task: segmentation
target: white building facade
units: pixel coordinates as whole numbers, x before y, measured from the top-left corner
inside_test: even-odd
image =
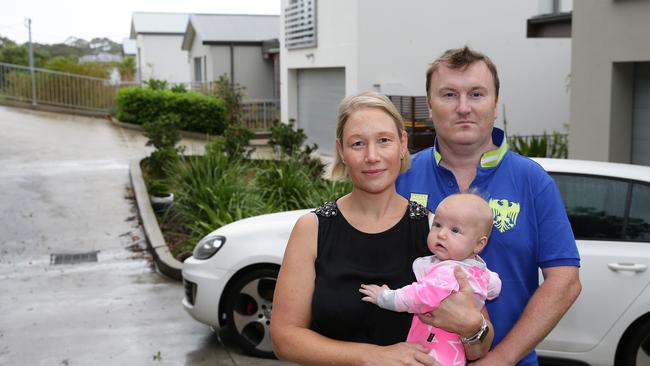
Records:
[[[181,47],[187,52],[187,63],[191,82],[199,83],[211,82],[223,75],[246,89],[244,91],[247,100],[279,99],[279,82],[276,70],[280,67],[277,41],[280,27],[278,15],[204,14],[197,14],[190,16]]]
[[[131,32],[130,38],[136,41],[137,52],[136,63],[140,82],[150,79],[159,79],[174,83],[184,83],[190,81],[187,51],[181,49],[184,34],[190,14],[176,13],[157,13],[135,12],[132,17]]]
[[[475,0],[439,1],[341,0],[282,0],[281,24],[289,26],[280,37],[281,79],[281,120],[296,119],[299,127],[304,128],[311,142],[318,143],[321,154],[332,155],[336,108],[344,96],[367,90],[376,90],[388,95],[425,96],[425,73],[429,64],[447,49],[467,45],[488,55],[497,65],[501,82],[497,126],[503,126],[505,106],[508,133],[525,135],[556,131],[565,133],[569,114],[569,87],[571,40],[567,38],[531,39],[526,37],[526,19],[540,13],[540,3],[531,1],[508,0],[497,3]],[[290,28],[301,15],[303,24],[294,29]],[[313,41],[303,34],[314,32]],[[304,14],[312,15],[311,24]]]

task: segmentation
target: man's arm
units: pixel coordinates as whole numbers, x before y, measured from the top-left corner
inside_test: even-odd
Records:
[[[472,365],[514,365],[542,341],[555,326],[577,298],[581,290],[578,267],[570,266],[559,266],[541,269],[545,280],[532,296],[519,319],[501,342],[484,357]]]

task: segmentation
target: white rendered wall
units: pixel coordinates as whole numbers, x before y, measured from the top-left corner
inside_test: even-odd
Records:
[[[208,80],[211,81],[217,80],[221,75],[226,74],[227,77],[230,77],[231,67],[230,46],[222,45],[213,45],[209,46],[202,46],[209,50],[208,63],[210,66],[208,73]]]
[[[650,62],[650,48],[648,40],[650,29],[650,1],[602,1],[576,0],[573,14],[572,29],[574,44],[572,52],[573,60],[573,80],[569,158],[631,163],[632,108],[634,84],[633,62]],[[626,64],[628,69],[625,74]]]
[[[509,134],[539,134],[545,131],[567,132],[565,126],[569,121],[569,92],[568,85],[570,70],[571,40],[567,38],[542,39],[538,38],[526,38],[526,20],[538,13],[538,3],[533,1],[505,0],[497,3],[479,0],[427,1],[410,0],[398,2],[387,0],[359,0],[358,14],[364,14],[359,19],[359,61],[358,90],[377,89],[373,85],[380,84],[380,91],[386,94],[425,95],[425,75],[428,65],[447,49],[467,45],[488,55],[497,66],[501,83],[497,125],[503,127],[503,107],[505,103]]]
[[[503,107],[505,103],[509,134],[535,134],[554,131],[566,132],[565,126],[569,121],[569,87],[571,40],[567,38],[539,39],[526,37],[526,19],[539,14],[538,1],[505,0],[497,3],[480,0],[432,1],[406,0],[398,2],[390,0],[328,0],[318,1],[317,17],[318,47],[298,50],[286,50],[281,29],[281,87],[282,121],[296,116],[295,69],[309,67],[346,67],[346,95],[365,90],[378,90],[386,94],[395,94],[420,96],[425,95],[425,74],[428,64],[449,48],[466,45],[488,54],[497,65],[501,82],[501,87],[497,126],[503,126]],[[290,0],[282,0],[283,10]]]
[[[213,73],[212,66],[211,62],[212,58],[209,54],[211,50],[206,46],[202,45],[202,41],[198,35],[195,35],[190,49],[188,52],[188,60],[189,80],[195,81],[194,62],[194,58],[201,58],[202,77],[202,81],[209,81],[213,80]]]
[[[142,81],[152,78],[165,80],[169,82],[186,82],[190,80],[187,52],[181,49],[183,35],[160,35],[138,34],[136,39],[140,54]]]
[[[237,45],[234,48],[235,71],[234,69],[235,81],[245,88],[245,99],[249,100],[262,99],[273,99],[273,63],[272,59],[264,60],[261,46],[251,46]]]
[[[284,27],[280,31],[280,67],[281,119],[285,123],[291,118],[297,118],[297,70],[302,68],[345,67],[346,95],[352,94],[359,91],[357,78],[358,62],[358,30],[357,1],[331,0],[319,0],[317,4],[317,47],[287,50],[284,45]],[[282,0],[281,6],[282,10],[280,24],[284,24],[284,10],[291,0]]]

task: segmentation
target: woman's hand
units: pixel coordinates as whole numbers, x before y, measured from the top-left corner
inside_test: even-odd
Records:
[[[379,347],[379,352],[369,352],[365,361],[364,364],[370,365],[393,366],[400,366],[409,365],[420,366],[424,365],[431,366],[440,366],[440,364],[431,356],[427,354],[428,349],[420,345],[411,343],[402,342],[394,345]]]

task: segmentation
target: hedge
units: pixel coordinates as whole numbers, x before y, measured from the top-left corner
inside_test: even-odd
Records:
[[[145,88],[125,88],[118,91],[116,116],[120,121],[143,125],[147,122],[157,121],[162,115],[171,114],[178,116],[180,130],[191,131],[218,135],[222,134],[225,128],[225,109],[223,101],[219,98],[206,96],[197,92],[177,93],[167,90],[157,90]]]

